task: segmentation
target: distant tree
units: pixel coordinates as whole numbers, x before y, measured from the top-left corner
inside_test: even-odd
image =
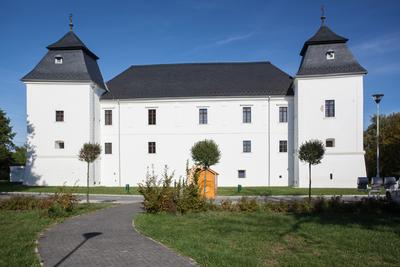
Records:
[[[204,173],[204,196],[206,192],[206,171],[213,165],[218,163],[220,159],[220,152],[217,144],[212,140],[205,140],[197,142],[191,149],[191,152],[192,158],[196,164],[200,165],[205,170]]]
[[[304,162],[307,162],[309,165],[309,200],[311,200],[311,166],[319,164],[324,156],[325,150],[324,144],[319,140],[311,140],[304,143],[300,146],[299,153],[299,159]]]
[[[21,165],[22,166],[26,164],[27,145],[25,144],[26,145],[18,146],[16,147],[14,152],[12,153],[13,163],[13,164],[17,165]]]
[[[12,163],[12,151],[15,147],[13,140],[15,134],[12,130],[10,123],[10,119],[6,115],[4,111],[0,109],[0,179],[9,179],[9,167]]]
[[[87,195],[86,193],[87,199],[87,203],[89,203],[89,169],[90,163],[93,163],[98,157],[101,153],[101,147],[99,144],[93,143],[85,143],[81,149],[79,153],[79,160],[84,161],[87,163]]]
[[[399,154],[400,150],[400,112],[387,115],[380,115],[380,173],[382,177],[395,176],[400,176],[400,158]],[[364,144],[367,173],[368,177],[374,177],[376,174],[376,116],[371,117],[371,123],[364,132]]]

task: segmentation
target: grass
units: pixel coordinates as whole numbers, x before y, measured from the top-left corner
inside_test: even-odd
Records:
[[[52,219],[47,216],[42,215],[40,210],[22,211],[12,211],[0,210],[0,266],[14,266],[18,267],[23,266],[40,266],[37,256],[34,251],[35,247],[35,240],[39,237],[37,235],[52,224],[62,222],[65,218]],[[110,206],[110,204],[80,204],[75,211],[68,214],[71,216],[82,214],[102,208]]]
[[[308,195],[308,188],[280,187],[243,187],[240,193],[237,192],[237,187],[218,187],[218,195],[223,196],[227,196],[240,195],[245,196],[290,195]],[[54,193],[61,187],[53,186],[28,186],[5,183],[0,183],[0,192],[39,192]],[[129,193],[125,191],[125,187],[110,187],[98,186],[96,187],[90,187],[90,194],[104,194],[127,195],[132,195],[139,194],[138,187],[131,187]],[[316,188],[312,190],[312,194],[317,195],[363,195],[367,193],[361,192],[356,189],[350,188]],[[74,193],[79,193],[86,194],[86,187],[65,187]]]
[[[400,242],[400,215],[364,215],[344,214],[299,215],[280,213],[257,212],[251,213],[209,212],[179,216],[168,214],[140,214],[135,217],[135,227],[141,232],[161,242],[179,252],[194,259],[202,266],[370,266],[400,266],[399,252]]]

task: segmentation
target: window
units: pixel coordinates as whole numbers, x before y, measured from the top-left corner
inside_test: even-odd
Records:
[[[246,178],[246,170],[238,170],[238,178]]]
[[[156,125],[156,109],[148,109],[148,125]]]
[[[280,140],[279,143],[279,152],[287,152],[287,140]]]
[[[199,109],[199,124],[207,124],[208,122],[207,114],[207,110],[206,108],[203,108]]]
[[[64,141],[55,141],[55,148],[58,149],[64,149]]]
[[[331,60],[335,58],[335,54],[333,50],[328,50],[326,53],[326,58],[327,60]]]
[[[243,107],[243,123],[251,123],[251,107]]]
[[[335,100],[325,100],[325,117],[335,117]]]
[[[335,145],[335,139],[331,138],[327,139],[326,140],[325,146],[328,147],[334,147]]]
[[[56,118],[56,122],[63,122],[64,120],[64,111],[58,110],[57,110],[55,114]]]
[[[112,143],[105,143],[105,154],[112,154]]]
[[[105,125],[112,125],[112,110],[105,110]]]
[[[244,140],[243,143],[243,152],[246,153],[250,153],[251,151],[251,141],[249,140]]]
[[[288,107],[279,107],[279,122],[284,123],[288,121]]]
[[[148,142],[148,153],[151,154],[155,154],[156,152],[156,142]]]
[[[53,58],[55,58],[55,64],[62,64],[63,62],[63,57],[61,55],[57,55]]]

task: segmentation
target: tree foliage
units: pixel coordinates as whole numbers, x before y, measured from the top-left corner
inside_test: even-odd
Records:
[[[311,165],[315,165],[320,163],[323,157],[325,152],[325,148],[323,143],[319,140],[309,140],[311,141],[307,141],[300,146],[299,153],[299,158],[301,161],[309,163]]]
[[[9,167],[13,162],[12,155],[12,151],[15,147],[13,140],[15,134],[12,130],[10,123],[10,119],[6,115],[4,111],[0,109],[0,179],[8,179],[9,175]]]
[[[380,115],[380,174],[385,177],[392,176],[400,176],[400,158],[399,154],[400,150],[400,112],[387,115]],[[371,118],[371,123],[364,132],[364,144],[367,173],[370,178],[376,175],[376,116]]]
[[[27,156],[26,157],[27,151],[27,145],[23,145],[15,148],[15,150],[12,155],[13,160],[13,164],[22,166],[26,164],[26,160]]]
[[[99,144],[93,143],[85,143],[81,149],[79,153],[79,159],[88,163],[91,163],[95,161],[100,154],[101,152],[101,147]]]
[[[220,152],[217,144],[212,140],[206,140],[200,141],[195,144],[191,149],[191,152],[192,158],[195,162],[197,164],[207,169],[211,166],[218,163],[220,159]]]

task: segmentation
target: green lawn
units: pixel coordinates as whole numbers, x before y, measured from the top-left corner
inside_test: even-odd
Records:
[[[218,187],[218,195],[223,196],[238,195],[249,196],[272,195],[308,195],[308,188],[279,187],[243,187],[239,194],[236,187]],[[60,187],[50,186],[29,186],[17,185],[6,183],[0,183],[0,192],[45,192],[52,193],[57,191]],[[362,195],[367,193],[361,192],[356,189],[350,188],[317,188],[312,190],[312,194],[319,195]],[[126,192],[125,187],[107,187],[100,186],[96,187],[90,187],[90,194],[115,194],[119,195],[138,194],[138,187],[131,187],[129,193]],[[68,190],[70,190],[75,193],[86,193],[86,187],[64,187]]]
[[[39,210],[23,211],[10,211],[0,210],[0,266],[16,267],[27,266],[40,266],[37,256],[34,251],[35,245],[35,241],[38,237],[39,233],[52,224],[57,222],[61,222],[64,219],[52,219],[46,216],[41,215]],[[70,214],[72,216],[81,214],[109,206],[111,204],[83,204],[78,206],[77,210]]]
[[[399,250],[400,246],[400,215],[380,215],[376,216],[362,215],[327,215],[298,215],[261,212],[249,213],[209,212],[179,216],[167,214],[141,214],[136,216],[134,223],[136,228],[141,232],[159,241],[177,251],[196,260],[201,266],[371,266],[400,266]]]

